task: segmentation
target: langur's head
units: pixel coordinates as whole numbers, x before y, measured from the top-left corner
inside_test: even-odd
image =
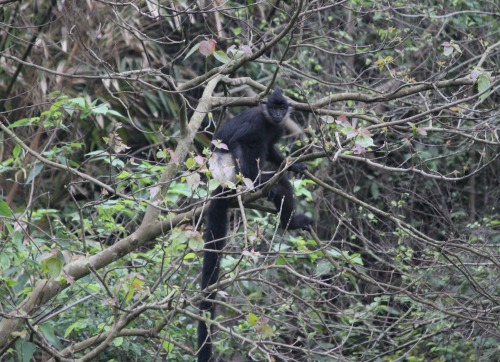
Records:
[[[261,102],[262,108],[266,119],[274,124],[279,124],[283,122],[288,116],[290,112],[290,106],[286,99],[283,95],[280,87],[276,86],[272,94],[268,98],[267,102],[265,101]]]

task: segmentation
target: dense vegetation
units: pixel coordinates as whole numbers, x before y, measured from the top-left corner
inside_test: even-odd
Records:
[[[203,250],[203,211],[216,184],[206,169],[208,150],[216,125],[247,107],[257,105],[275,82],[281,86],[295,109],[281,145],[284,154],[308,164],[308,174],[293,180],[299,209],[316,220],[312,232],[282,232],[269,202],[238,184],[233,186],[243,192],[241,205],[235,204],[218,290],[218,316],[214,322],[217,361],[500,361],[500,118],[499,114],[500,6],[496,1],[365,1],[361,0],[175,1],[32,1],[2,0],[0,12],[0,359],[8,361],[193,361],[196,333],[200,298],[199,280]]]

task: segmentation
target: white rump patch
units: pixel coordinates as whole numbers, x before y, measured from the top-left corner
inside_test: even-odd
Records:
[[[211,173],[213,178],[223,184],[229,181],[236,184],[235,165],[231,153],[213,152],[209,160],[209,169]]]

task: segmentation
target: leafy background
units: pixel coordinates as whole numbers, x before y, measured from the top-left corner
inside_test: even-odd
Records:
[[[314,232],[285,233],[276,226],[277,217],[263,201],[247,203],[245,219],[237,205],[232,215],[218,299],[216,350],[219,361],[399,361],[494,361],[500,359],[498,327],[500,284],[499,143],[499,5],[492,1],[267,1],[263,2],[209,1],[21,1],[0,0],[0,139],[0,357],[8,361],[84,360],[120,361],[193,360],[200,294],[199,283],[203,243],[202,209],[214,184],[206,170],[206,157],[215,125],[258,101],[272,82],[282,86],[295,108],[282,149],[287,154],[307,162],[310,174],[293,178],[298,207],[315,219]]]

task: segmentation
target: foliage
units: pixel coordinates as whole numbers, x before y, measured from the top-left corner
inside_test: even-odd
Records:
[[[278,228],[278,215],[269,208],[264,193],[242,177],[228,187],[241,194],[246,211],[235,201],[218,290],[215,347],[221,361],[249,360],[318,361],[344,360],[371,361],[499,361],[498,319],[500,220],[499,77],[498,6],[492,2],[470,1],[381,2],[358,0],[343,2],[188,2],[182,0],[171,2],[3,2],[0,44],[0,359],[8,361],[56,360],[115,361],[193,361],[199,312],[199,277],[203,255],[203,210],[217,184],[207,167],[212,148],[228,148],[212,138],[218,123],[249,106],[256,106],[273,83],[279,83],[295,108],[282,149],[294,161],[307,162],[310,172],[304,177],[292,175],[298,207],[316,221],[312,232],[285,232]]]

